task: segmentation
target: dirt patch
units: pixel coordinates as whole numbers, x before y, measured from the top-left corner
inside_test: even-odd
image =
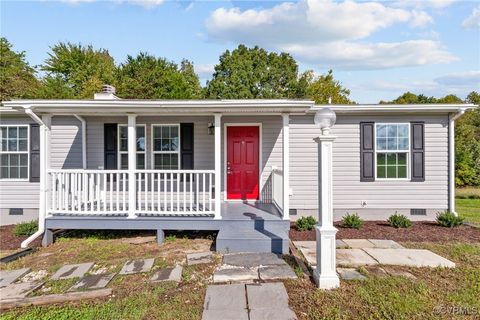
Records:
[[[480,242],[480,228],[465,225],[454,228],[448,228],[442,227],[433,222],[421,221],[423,222],[414,222],[410,228],[402,229],[396,229],[390,226],[384,221],[365,221],[363,225],[359,230],[355,229],[343,228],[339,222],[334,225],[338,228],[337,239],[387,239],[397,241],[428,242],[454,241],[473,242]],[[305,231],[298,231],[292,222],[289,234],[291,241],[315,241],[316,237],[315,230]]]
[[[13,231],[14,231],[15,225],[0,226],[0,250],[11,250],[20,249],[21,242],[28,238],[28,236],[16,236]],[[41,237],[40,237],[30,244],[30,247],[37,247],[41,245]]]

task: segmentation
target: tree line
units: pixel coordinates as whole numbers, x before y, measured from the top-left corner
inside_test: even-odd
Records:
[[[210,80],[203,87],[191,61],[184,59],[179,63],[143,52],[139,52],[136,56],[128,55],[124,62],[116,62],[106,49],[97,49],[90,45],[59,42],[51,47],[46,60],[40,66],[32,66],[27,62],[25,52],[14,51],[7,38],[0,38],[0,100],[21,99],[91,99],[94,93],[99,92],[103,84],[111,84],[117,88],[117,95],[121,98],[144,99],[277,99],[281,98],[298,99],[310,99],[319,104],[326,104],[330,99],[333,104],[354,104],[350,97],[350,91],[334,78],[332,70],[320,75],[315,75],[311,69],[300,73],[298,64],[291,54],[270,52],[257,46],[249,48],[242,44],[232,51],[227,50],[220,56]],[[459,120],[456,127],[456,182],[458,186],[480,185],[480,111],[476,110],[468,113]],[[447,95],[441,98],[429,97],[408,92],[391,101],[380,101],[379,103],[411,104],[416,103],[461,103],[466,102],[480,104],[480,95],[476,92],[471,92],[464,100],[454,95]]]

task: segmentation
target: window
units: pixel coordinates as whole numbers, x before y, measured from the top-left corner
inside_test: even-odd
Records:
[[[154,169],[167,170],[176,170],[180,168],[179,157],[180,149],[179,124],[175,125],[152,125],[153,167]]]
[[[29,151],[29,126],[0,126],[0,140],[1,144],[0,149],[0,179],[28,179]]]
[[[118,159],[119,163],[118,167],[121,169],[128,169],[128,125],[118,125],[118,145],[119,155]],[[146,129],[145,125],[137,125],[136,128],[136,155],[137,169],[145,169],[145,153],[146,149],[145,138]]]
[[[404,179],[408,178],[408,155],[410,151],[409,130],[409,124],[386,124],[378,123],[376,126],[376,177],[380,179]]]

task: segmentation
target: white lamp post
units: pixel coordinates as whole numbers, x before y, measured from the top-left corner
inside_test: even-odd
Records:
[[[315,226],[316,232],[316,253],[317,265],[314,273],[314,277],[318,287],[322,289],[330,289],[338,287],[340,283],[336,270],[336,234],[337,230],[333,225],[333,186],[332,163],[332,157],[333,141],[337,137],[330,135],[330,129],[335,124],[336,118],[335,112],[328,108],[317,111],[314,120],[315,124],[319,126],[322,134],[313,140],[318,143],[318,177],[319,199],[319,224]]]

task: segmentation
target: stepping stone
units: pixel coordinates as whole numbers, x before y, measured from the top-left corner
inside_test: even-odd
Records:
[[[375,246],[373,243],[366,239],[343,239],[343,242],[348,245],[348,247],[352,248],[353,249],[372,248]]]
[[[288,295],[284,284],[280,282],[274,283],[252,284],[246,286],[248,301],[250,310],[261,309],[283,309],[288,308]]]
[[[26,297],[29,293],[37,289],[42,286],[44,282],[38,281],[34,282],[27,282],[15,284],[10,284],[4,287],[0,288],[0,301],[5,299],[22,298]]]
[[[187,265],[205,264],[214,262],[213,261],[213,257],[212,252],[208,251],[210,252],[192,253],[187,254]]]
[[[215,310],[205,310],[203,311],[202,320],[248,320],[249,318],[247,309],[239,310],[217,310],[213,309]]]
[[[254,309],[250,311],[250,320],[296,320],[298,319],[293,311],[287,307],[282,308],[272,308],[258,309]]]
[[[418,267],[441,267],[454,268],[456,264],[428,250],[420,249],[388,249],[366,248],[364,250],[381,264],[388,265],[398,265]]]
[[[28,268],[21,268],[23,269],[11,270],[4,270],[0,271],[0,287],[4,287],[14,282],[19,278],[23,276],[29,272],[31,270]]]
[[[388,274],[383,268],[376,266],[365,266],[366,271],[367,271],[369,276],[382,277],[387,277],[388,275]]]
[[[403,249],[404,247],[396,242],[392,240],[376,239],[367,239],[372,243],[373,243],[375,248],[392,249]]]
[[[280,266],[276,266],[260,267],[258,270],[259,274],[259,278],[262,280],[266,280],[287,279],[296,279],[297,277],[295,273],[291,268],[290,266],[286,265],[278,265]]]
[[[182,270],[183,270],[182,266],[177,265],[175,268],[168,268],[162,269],[154,273],[151,279],[152,282],[173,281],[178,282],[182,281],[181,280],[182,274]]]
[[[126,262],[119,273],[119,274],[124,275],[140,273],[147,272],[151,269],[154,263],[154,259],[152,257],[151,259],[131,260]]]
[[[213,277],[213,283],[230,282],[240,282],[247,281],[258,280],[259,276],[258,277],[258,272],[250,269],[242,267],[243,268],[235,268],[221,269],[214,272]]]
[[[91,267],[92,267],[94,263],[92,261],[91,263],[87,263],[77,264],[66,265],[60,268],[51,278],[53,280],[58,280],[76,278],[80,278],[84,276],[86,272],[88,272]]]
[[[242,310],[246,310],[247,306],[245,290],[245,285],[241,284],[231,284],[227,285],[211,285],[207,287],[205,299],[204,304],[204,310],[219,310],[224,311],[229,310],[241,312]]]
[[[337,239],[336,242],[336,248],[340,249],[343,248],[347,248],[349,247],[348,244],[346,244],[343,240],[339,239]]]
[[[157,241],[155,236],[146,236],[144,237],[140,237],[128,238],[122,241],[124,243],[137,245],[142,244],[153,242]]]
[[[112,273],[110,274],[102,274],[88,275],[79,280],[76,284],[71,287],[68,291],[76,291],[83,290],[100,289],[106,287],[111,280],[112,280],[115,275],[116,274]]]
[[[223,263],[227,265],[242,267],[247,267],[249,268],[261,266],[280,265],[286,265],[286,262],[280,257],[282,256],[272,253],[233,253],[231,254],[225,254],[223,258]]]
[[[336,252],[336,257],[337,265],[344,266],[351,266],[356,267],[366,265],[374,265],[379,263],[367,253],[361,249],[337,249]]]
[[[315,266],[316,264],[316,242],[314,241],[295,241],[294,244],[301,252],[302,254],[305,258],[310,266]],[[342,240],[338,240],[336,241],[340,241]]]
[[[344,280],[363,280],[368,279],[354,268],[337,268],[337,272],[340,278]]]
[[[409,272],[400,270],[396,270],[392,268],[386,267],[384,269],[389,275],[394,276],[401,276],[410,279],[414,280],[417,279],[414,275]]]

